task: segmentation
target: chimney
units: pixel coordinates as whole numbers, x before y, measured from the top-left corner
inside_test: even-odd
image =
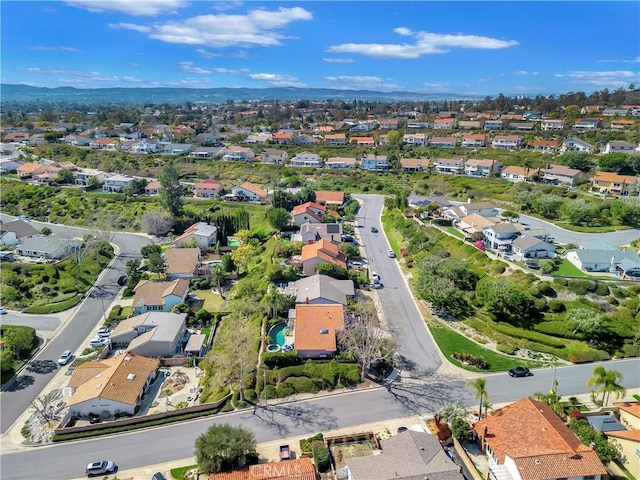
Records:
[[[309,297],[306,297],[305,303],[308,304],[309,304]]]
[[[484,423],[482,431],[481,444],[481,450],[483,454],[486,453],[486,438],[488,429],[488,425]]]

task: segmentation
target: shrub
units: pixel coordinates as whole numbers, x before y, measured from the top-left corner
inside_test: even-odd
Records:
[[[513,355],[517,351],[517,347],[515,345],[503,343],[498,343],[496,347],[498,351],[504,353],[508,355]]]
[[[464,364],[470,365],[482,370],[486,370],[490,367],[482,356],[476,356],[466,352],[460,353],[455,351],[452,355],[453,358],[459,361]]]
[[[566,311],[567,309],[562,301],[560,300],[551,299],[547,305],[548,305],[549,309],[550,310],[554,313],[560,313]]]
[[[504,265],[498,264],[496,264],[491,267],[492,273],[499,275],[504,273],[506,269]]]
[[[565,287],[568,285],[568,281],[567,279],[558,277],[559,278],[554,278],[553,282]]]
[[[615,306],[619,305],[619,301],[614,297],[612,296],[608,296],[607,298],[607,302],[612,305]]]
[[[609,288],[607,284],[602,282],[597,282],[596,291],[595,289],[595,294],[601,296],[605,296],[609,295]]]
[[[289,377],[284,383],[290,384],[296,393],[311,393],[315,394],[319,392],[320,388],[312,379],[305,377]]]
[[[541,294],[548,297],[556,295],[556,291],[552,288],[549,282],[543,281],[538,284],[538,289]]]
[[[323,441],[316,440],[312,444],[312,452],[315,464],[318,471],[322,473],[328,472],[331,468],[331,463],[329,450],[325,445]]]
[[[313,436],[300,440],[300,449],[303,454],[312,454],[312,445],[314,441],[319,441],[323,442],[324,438],[322,433],[319,433]]]
[[[294,386],[289,383],[284,382],[278,385],[275,390],[276,390],[276,394],[277,398],[283,398],[288,397],[296,393],[293,387]]]
[[[284,367],[303,364],[302,358],[298,356],[297,352],[293,350],[289,352],[265,352],[262,357],[264,365],[269,368],[278,367]]]
[[[539,263],[540,268],[542,272],[543,273],[547,274],[551,273],[554,269],[555,268],[555,264],[553,260],[541,260]]]

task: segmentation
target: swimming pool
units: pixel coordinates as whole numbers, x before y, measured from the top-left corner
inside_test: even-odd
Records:
[[[285,329],[289,328],[285,322],[281,322],[273,326],[270,330],[268,334],[271,339],[272,339],[274,343],[281,347],[286,344]]]

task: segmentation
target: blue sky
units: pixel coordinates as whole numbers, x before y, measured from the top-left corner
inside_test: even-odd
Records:
[[[260,87],[284,86],[493,95],[500,93],[533,95],[626,88],[632,83],[640,87],[640,2],[541,2],[311,1],[223,2],[176,0],[83,0],[42,2],[2,0],[1,5],[1,83],[22,83],[36,86],[113,87]]]

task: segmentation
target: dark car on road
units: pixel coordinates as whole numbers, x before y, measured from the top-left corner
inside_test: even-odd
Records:
[[[533,375],[528,368],[522,367],[516,367],[514,368],[509,370],[508,373],[511,377],[525,377]]]
[[[158,472],[153,475],[151,480],[167,480],[165,476],[160,472]]]
[[[117,283],[120,286],[125,286],[127,282],[127,277],[123,275],[118,278]]]
[[[375,227],[371,227],[371,233],[378,233],[378,229]]]

